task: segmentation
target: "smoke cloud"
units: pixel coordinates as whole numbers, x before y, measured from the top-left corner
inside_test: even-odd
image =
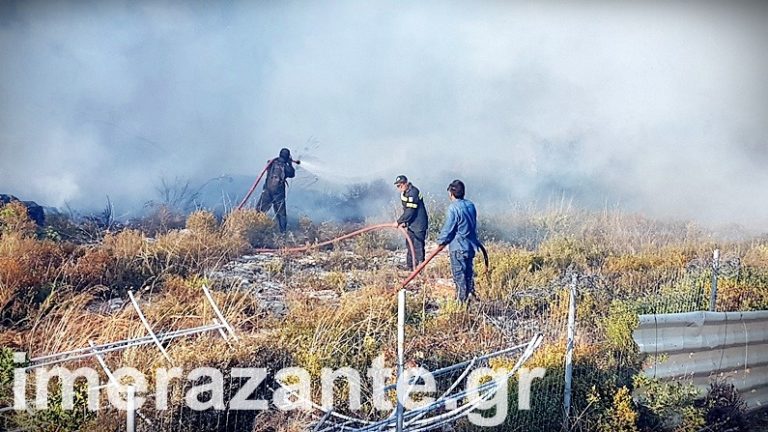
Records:
[[[690,218],[709,223],[739,223],[763,230],[768,224],[768,115],[768,29],[768,8],[758,2],[633,4],[611,2],[557,3],[459,2],[211,2],[93,1],[63,2],[3,1],[0,12],[0,191],[52,206],[100,207],[107,195],[124,210],[154,198],[161,178],[195,179],[200,184],[224,174],[239,180],[232,183],[244,194],[250,181],[283,146],[311,159],[294,187],[324,191],[383,178],[389,184],[397,174],[406,174],[424,191],[442,198],[446,185],[455,177],[467,180],[468,194],[482,208],[502,209],[510,204],[566,196],[588,207],[613,203],[657,217]]]

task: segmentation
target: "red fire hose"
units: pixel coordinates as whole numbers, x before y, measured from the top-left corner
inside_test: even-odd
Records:
[[[444,249],[446,245],[439,245],[433,252],[429,254],[421,264],[416,268],[413,271],[403,282],[400,287],[400,289],[405,288],[423,269],[430,261]],[[484,257],[485,273],[488,274],[489,270],[489,257],[487,251],[483,245],[478,242],[478,249],[480,249]]]
[[[242,208],[251,196],[260,181],[271,165],[278,158],[274,158],[276,159],[269,160],[260,175],[256,179],[247,193],[243,199],[237,207],[237,210],[241,210]]]
[[[401,290],[406,287],[426,266],[431,260],[445,248],[445,245],[439,245],[438,248],[428,255],[423,262],[419,264],[403,282],[400,287]]]
[[[398,229],[405,238],[412,255],[410,256],[415,257],[415,248],[404,227],[396,227],[392,224],[379,224],[366,227],[349,233],[327,241],[301,247],[275,249],[263,248],[257,249],[253,252],[260,253],[268,252],[271,253],[297,253],[304,252],[332,244],[371,231],[379,229],[393,228]],[[414,269],[402,283],[400,289],[404,288],[427,266],[429,262],[445,248],[445,245],[440,245],[426,257],[424,261],[415,267],[415,260],[413,260],[414,264]],[[489,258],[486,250],[482,244],[478,244],[478,248],[483,252],[486,275],[489,271]]]
[[[327,241],[300,247],[277,249],[271,249],[263,248],[254,250],[257,253],[269,252],[286,253],[298,253],[307,251],[329,245],[343,240],[348,239],[367,232],[379,229],[397,229],[405,238],[412,256],[415,257],[415,249],[412,241],[405,228],[398,226],[397,227],[390,223],[382,224],[369,226],[349,233]],[[412,260],[414,263],[415,268],[415,260]]]
[[[391,224],[379,224],[366,227],[327,241],[301,247],[277,249],[271,249],[263,248],[254,250],[258,253],[268,252],[277,253],[298,253],[325,246],[374,230],[379,229],[394,228],[399,230],[406,240],[411,253],[411,257],[415,257],[415,249],[412,241],[405,228]],[[406,287],[426,266],[431,260],[445,248],[445,245],[441,245],[421,262],[418,266],[415,266],[415,260],[412,260],[415,267],[411,273],[400,286],[401,289]],[[243,199],[237,207],[237,211],[241,209],[251,196],[260,181],[271,165],[277,158],[269,160],[261,173],[257,178]],[[483,245],[478,243],[478,247],[484,255],[484,261],[487,275],[489,271],[489,261],[488,254]],[[294,162],[298,164],[299,160]]]

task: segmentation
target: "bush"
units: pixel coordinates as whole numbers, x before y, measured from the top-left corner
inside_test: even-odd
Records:
[[[154,236],[160,233],[166,232],[170,230],[183,228],[185,224],[185,218],[180,212],[166,205],[159,204],[152,206],[150,213],[140,221],[140,227],[143,232],[150,236]]]
[[[54,385],[49,393],[49,400],[48,407],[44,410],[27,413],[23,413],[16,416],[18,425],[21,426],[21,430],[26,430],[58,432],[70,432],[80,431],[90,421],[96,418],[96,413],[89,410],[87,405],[88,391],[88,386],[81,381],[75,382],[74,406],[72,410],[67,410],[62,407],[62,399],[61,388],[58,384]]]
[[[253,209],[234,210],[228,215],[223,224],[223,233],[224,237],[255,247],[270,245],[270,240],[273,236],[273,232],[275,225],[274,221],[266,214]]]
[[[717,310],[720,311],[764,310],[768,307],[768,274],[763,271],[757,271],[751,268],[747,268],[742,273],[741,277],[737,278],[726,278],[722,277],[718,279]]]
[[[5,319],[15,320],[25,318],[35,305],[40,304],[47,295],[50,285],[56,280],[66,256],[64,251],[54,242],[47,240],[40,241],[33,238],[29,238],[17,233],[3,235],[0,239],[0,320]]]
[[[84,287],[99,284],[110,284],[113,280],[113,276],[110,271],[113,267],[113,257],[106,249],[99,247],[89,247],[84,251],[85,253],[74,261],[69,262],[63,266],[63,273],[67,280],[73,285],[77,287]]]
[[[669,383],[642,375],[635,375],[634,384],[638,391],[636,395],[640,408],[639,426],[646,429],[682,432],[697,432],[705,426],[705,413],[703,409],[696,407],[694,403],[698,396],[697,390],[691,385],[686,385],[679,383]]]
[[[635,409],[635,404],[627,387],[622,386],[615,394],[613,400],[613,405],[608,415],[608,424],[603,427],[604,432],[638,432],[637,424],[638,414]]]
[[[605,333],[607,343],[610,348],[620,352],[629,353],[637,353],[637,347],[632,336],[633,331],[638,327],[638,319],[637,310],[633,307],[625,302],[619,300],[615,300],[611,303],[608,316],[601,322]]]
[[[394,230],[379,229],[367,232],[353,238],[353,249],[354,253],[363,257],[368,258],[386,255],[387,251],[404,247],[405,240],[403,236]]]
[[[746,266],[768,268],[768,244],[758,244],[749,248],[749,249],[744,256],[743,260],[743,264]]]
[[[522,249],[501,247],[490,243],[488,247],[490,272],[487,277],[481,277],[484,270],[484,264],[477,264],[475,270],[478,277],[476,281],[478,293],[485,299],[499,300],[508,299],[519,290],[549,285],[551,281],[556,280],[558,276],[558,271],[551,267],[545,267],[543,258],[536,253]],[[477,261],[482,260],[482,255],[478,253]]]
[[[193,272],[203,271],[210,267],[225,263],[230,258],[237,252],[243,250],[244,245],[242,240],[233,241],[225,241],[216,233],[207,233],[197,234],[193,232],[188,232],[173,230],[159,236],[153,246],[153,251],[156,257],[162,264],[162,270],[185,276]]]
[[[573,266],[580,268],[586,268],[587,264],[586,256],[587,252],[583,244],[572,237],[558,236],[544,241],[539,248],[539,253],[543,256],[545,264],[552,266],[561,271],[565,271],[568,267]]]
[[[748,430],[746,418],[745,414],[747,406],[740,394],[735,388],[733,384],[718,380],[711,382],[706,398],[704,400],[703,405],[706,412],[705,419],[709,430],[713,432],[739,432]]]
[[[192,213],[187,217],[186,224],[186,228],[196,234],[212,234],[218,231],[218,223],[215,216],[210,212],[203,210],[199,210]]]
[[[0,233],[4,234],[13,233],[23,237],[32,237],[36,234],[37,226],[29,217],[26,206],[21,201],[13,201],[0,207]]]
[[[54,213],[46,216],[45,236],[50,239],[59,241],[62,240],[71,240],[78,239],[82,233],[79,226],[75,223],[69,215],[61,213]]]

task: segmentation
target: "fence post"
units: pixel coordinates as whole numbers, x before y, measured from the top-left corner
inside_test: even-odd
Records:
[[[711,294],[709,307],[709,311],[716,312],[717,288],[719,268],[719,249],[715,249],[713,253],[712,268],[711,290]]]
[[[126,387],[126,428],[127,432],[135,432],[135,416],[136,412],[135,401],[135,388],[132,384]]]
[[[572,393],[572,376],[573,366],[572,361],[574,348],[575,328],[576,298],[576,286],[577,276],[574,272],[571,277],[571,282],[569,286],[569,303],[568,314],[567,341],[565,357],[565,374],[564,397],[563,404],[564,414],[563,429],[567,431],[570,427],[570,413]]]
[[[398,311],[397,344],[398,355],[397,374],[397,389],[396,393],[397,399],[396,417],[397,415],[396,432],[403,432],[403,414],[404,408],[402,402],[404,395],[401,394],[399,390],[404,387],[402,382],[404,369],[404,333],[405,311],[405,289],[400,289],[398,293]]]

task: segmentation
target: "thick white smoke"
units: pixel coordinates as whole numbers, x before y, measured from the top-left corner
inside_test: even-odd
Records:
[[[107,194],[117,206],[132,207],[153,198],[161,177],[205,180],[225,174],[253,177],[282,146],[301,154],[309,136],[316,140],[307,153],[317,158],[315,174],[323,180],[307,187],[325,188],[331,184],[407,175],[424,189],[438,195],[454,176],[466,178],[470,191],[486,206],[502,207],[511,201],[545,200],[553,194],[567,194],[588,205],[613,202],[657,216],[740,223],[763,229],[768,223],[768,205],[763,197],[768,186],[768,83],[766,8],[758,3],[732,3],[722,6],[688,3],[630,5],[596,2],[582,4],[485,2],[172,2],[138,1],[48,2],[4,1],[0,7],[0,191],[48,205],[101,206]]]

